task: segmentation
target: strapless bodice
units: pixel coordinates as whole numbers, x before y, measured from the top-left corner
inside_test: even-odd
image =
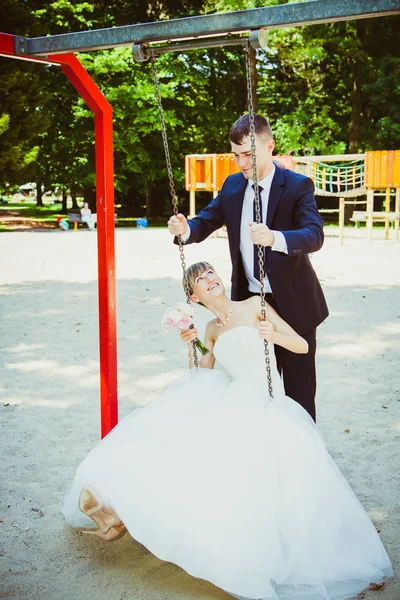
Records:
[[[266,381],[266,369],[264,349],[264,341],[260,337],[257,329],[250,326],[239,326],[222,333],[217,340],[214,349],[214,353],[217,359],[234,380],[258,382]],[[276,390],[282,390],[282,381],[277,369],[274,346],[271,342],[268,345],[273,386]]]

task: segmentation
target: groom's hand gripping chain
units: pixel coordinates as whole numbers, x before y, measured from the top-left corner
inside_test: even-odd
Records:
[[[168,222],[168,229],[171,234],[175,236],[181,236],[185,234],[187,230],[188,224],[187,226],[187,221],[183,214],[179,213],[177,215],[173,215]]]
[[[275,238],[274,234],[268,227],[268,226],[262,223],[249,223],[250,229],[250,234],[251,240],[255,245],[268,246],[273,246],[275,242]]]

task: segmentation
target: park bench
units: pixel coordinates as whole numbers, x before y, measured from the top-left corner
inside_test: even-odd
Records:
[[[399,217],[395,212],[391,212],[387,213],[383,211],[374,211],[372,214],[373,221],[378,222],[385,222],[388,217],[389,222],[395,222]],[[351,221],[355,222],[357,228],[359,223],[360,222],[367,222],[369,217],[367,211],[354,211],[350,220]]]
[[[80,213],[69,213],[68,216],[68,222],[70,223],[74,223],[74,229],[77,230],[78,224],[84,224],[87,226],[82,220],[82,217]],[[92,212],[91,216],[96,227],[97,223],[97,214]],[[118,222],[117,221],[117,214],[115,214],[114,217],[114,223]]]
[[[211,236],[211,237],[222,238],[226,238],[228,237],[226,225],[223,225],[220,229],[216,230]]]

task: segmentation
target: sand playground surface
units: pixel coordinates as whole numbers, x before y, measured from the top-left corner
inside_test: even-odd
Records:
[[[99,438],[99,385],[96,234],[85,230],[64,232],[54,230],[7,233],[0,235],[0,408],[2,472],[0,491],[0,599],[65,600],[229,600],[230,596],[206,582],[194,579],[175,565],[160,561],[128,535],[110,544],[91,536],[82,536],[65,524],[59,509],[78,465]],[[400,600],[400,350],[400,244],[393,239],[385,242],[377,231],[372,245],[357,232],[341,246],[330,230],[323,249],[311,258],[322,283],[331,315],[318,329],[318,423],[327,447],[376,526],[394,565],[395,575],[382,590],[368,592],[365,597],[372,600]],[[166,229],[120,229],[116,231],[119,383],[120,418],[158,397],[170,382],[187,368],[186,350],[178,335],[161,333],[159,323],[165,309],[183,297],[180,285],[180,260]],[[187,264],[203,259],[212,263],[227,284],[231,278],[227,239],[212,238],[186,249]],[[206,310],[201,308],[197,318],[201,328],[207,320]]]

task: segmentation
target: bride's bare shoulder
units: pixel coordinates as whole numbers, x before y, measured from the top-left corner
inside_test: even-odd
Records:
[[[252,310],[256,309],[260,309],[261,305],[261,301],[260,297],[261,296],[255,295],[243,301],[243,304],[249,308],[253,309]]]
[[[217,336],[217,318],[215,318],[207,322],[205,334],[206,338],[210,339],[214,341],[216,340]]]
[[[254,304],[258,303],[259,305],[260,303],[260,296],[258,295],[254,295],[250,297],[243,301],[243,303]]]
[[[259,295],[255,295],[243,301],[243,303],[248,310],[254,313],[261,317],[261,298]],[[265,308],[268,319],[271,317],[271,313],[275,312],[269,303],[265,301]]]

